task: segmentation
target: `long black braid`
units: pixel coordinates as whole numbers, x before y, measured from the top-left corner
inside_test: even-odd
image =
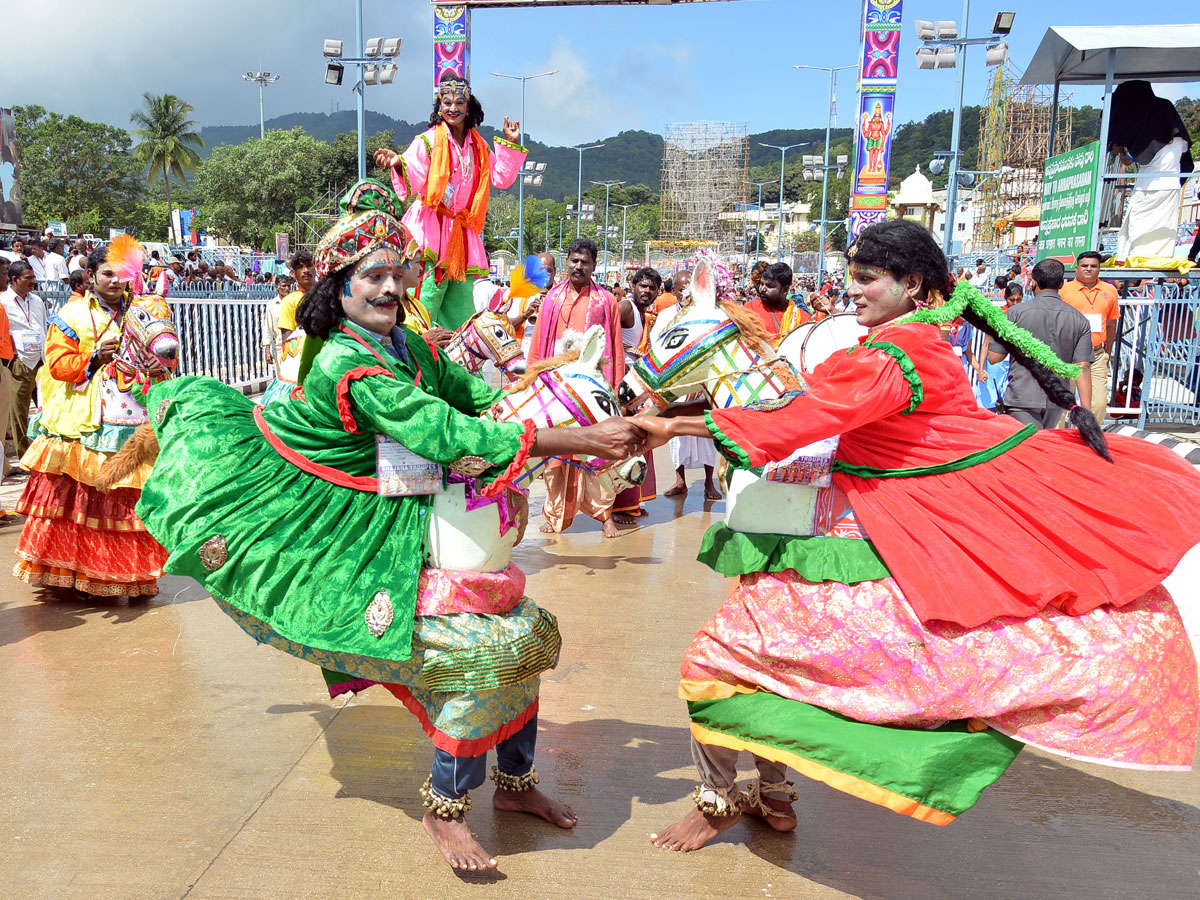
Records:
[[[1060,380],[1060,376],[1078,375],[1077,368],[1058,359],[1050,348],[1023,329],[1014,325],[975,288],[966,282],[954,285],[944,254],[929,232],[915,222],[903,219],[894,219],[868,226],[856,239],[847,254],[853,264],[870,266],[886,270],[898,279],[910,274],[922,275],[922,288],[918,299],[925,300],[935,291],[949,301],[940,307],[922,309],[903,320],[940,324],[951,321],[959,315],[991,337],[1007,350],[1014,362],[1028,370],[1052,403],[1069,411],[1068,419],[1088,446],[1108,461],[1112,460],[1103,431],[1092,413],[1076,403],[1074,395]]]

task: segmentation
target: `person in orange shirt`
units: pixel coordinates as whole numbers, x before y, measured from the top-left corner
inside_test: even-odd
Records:
[[[1082,313],[1088,320],[1092,330],[1092,341],[1095,358],[1091,366],[1092,391],[1090,408],[1097,421],[1104,422],[1109,396],[1108,391],[1110,356],[1115,339],[1119,310],[1118,291],[1113,285],[1099,280],[1101,257],[1097,251],[1083,251],[1076,259],[1075,278],[1061,289],[1061,299]]]
[[[667,283],[667,289],[655,300],[654,309],[658,315],[678,304],[681,298],[686,296],[691,280],[691,272],[687,268],[676,273]]]
[[[813,317],[796,304],[789,300],[788,295],[794,277],[791,269],[786,263],[773,263],[762,272],[758,287],[758,296],[751,299],[744,306],[756,315],[769,333],[776,336],[775,342],[799,326],[813,321]]]

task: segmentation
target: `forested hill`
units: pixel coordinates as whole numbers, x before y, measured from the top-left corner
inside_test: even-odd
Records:
[[[627,131],[593,141],[606,146],[584,152],[584,189],[590,181],[617,180],[646,185],[657,194],[660,188],[663,144],[662,136],[644,131]],[[952,116],[949,110],[933,113],[922,121],[899,125],[894,138],[891,166],[893,187],[919,164],[925,172],[935,152],[949,150]],[[544,145],[533,136],[526,139],[533,160],[548,163],[543,186],[527,191],[532,196],[561,200],[576,193],[580,154],[570,147]],[[778,129],[750,135],[750,166],[778,172],[779,151],[761,145],[809,144],[789,152],[789,170],[800,165],[804,152],[820,152],[824,142],[824,128]],[[312,137],[327,142],[356,128],[356,113],[350,109],[331,113],[293,113],[267,120],[268,129],[302,128]],[[366,111],[367,135],[391,131],[395,147],[402,147],[427,126],[396,119],[374,111]],[[217,146],[241,143],[258,135],[254,126],[208,126],[201,130],[207,156]],[[963,114],[962,141],[965,168],[977,168],[980,107],[966,107]],[[1087,106],[1074,111],[1074,143],[1095,139],[1099,130],[1099,110]],[[850,146],[851,128],[833,129],[834,153]],[[1184,100],[1179,105],[1195,116],[1197,102]],[[481,130],[488,139],[496,132],[486,125]]]

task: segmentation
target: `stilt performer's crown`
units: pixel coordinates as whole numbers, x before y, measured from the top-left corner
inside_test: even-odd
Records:
[[[465,101],[469,101],[471,94],[469,82],[457,76],[447,73],[438,83],[436,90],[439,99],[461,99]]]

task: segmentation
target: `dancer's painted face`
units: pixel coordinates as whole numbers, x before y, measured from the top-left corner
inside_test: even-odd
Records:
[[[920,291],[922,280],[920,275],[909,274],[897,279],[887,270],[873,267],[852,264],[849,269],[848,293],[855,306],[858,324],[868,327],[881,325],[915,309],[914,296]]]
[[[402,282],[405,268],[403,256],[394,248],[384,248],[373,252],[358,263],[345,285],[342,303],[344,313],[351,321],[363,328],[379,334],[386,334],[399,322],[403,322],[404,316],[401,298],[403,294]]]

